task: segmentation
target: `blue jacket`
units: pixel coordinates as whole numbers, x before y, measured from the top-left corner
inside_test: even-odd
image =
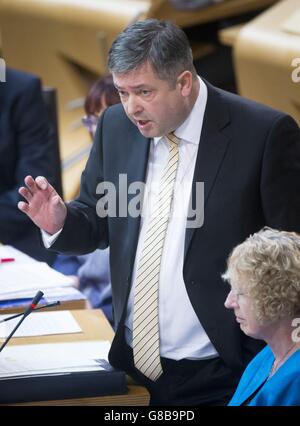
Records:
[[[231,406],[239,406],[257,390],[265,380],[265,383],[248,404],[250,406],[300,406],[300,349],[292,354],[288,359],[268,381],[267,379],[274,361],[274,356],[269,346],[266,346],[263,350],[259,352],[255,358],[250,362],[242,376],[236,391],[228,405]]]

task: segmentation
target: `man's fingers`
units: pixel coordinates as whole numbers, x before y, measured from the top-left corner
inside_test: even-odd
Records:
[[[24,179],[24,180],[26,184],[34,181],[34,180],[31,175],[27,175]]]
[[[29,210],[29,205],[26,203],[22,201],[19,201],[17,205],[20,210],[25,213],[28,214]]]
[[[34,179],[30,176],[26,176],[24,180],[26,186],[33,195],[38,189],[38,188],[36,184]]]
[[[41,190],[45,190],[47,189],[49,184],[45,177],[41,176],[38,176],[35,180],[35,182],[38,188],[43,189]]]
[[[27,202],[30,202],[32,198],[32,195],[30,191],[28,191],[30,190],[24,187],[20,187],[18,192],[25,198]]]
[[[30,176],[26,176],[24,180],[26,185],[26,186],[32,194],[33,194],[39,190],[45,190],[48,188],[52,189],[51,185],[50,185],[45,177],[41,176],[36,177],[36,179],[33,179],[32,176],[28,175]]]
[[[53,205],[56,207],[60,205],[62,201],[60,196],[58,194],[54,196],[52,202],[53,200]]]

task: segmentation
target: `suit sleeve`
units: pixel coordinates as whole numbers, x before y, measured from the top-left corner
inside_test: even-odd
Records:
[[[97,212],[97,204],[101,197],[97,193],[97,188],[98,184],[104,181],[103,172],[103,149],[102,145],[103,137],[103,124],[105,113],[103,113],[95,135],[93,146],[91,150],[87,164],[81,178],[80,194],[78,198],[67,205],[67,218],[63,229],[55,243],[51,246],[51,250],[67,254],[75,254],[77,255],[89,253],[99,248],[104,249],[109,245],[108,236],[108,229],[107,218],[99,216]]]
[[[295,121],[290,117],[281,115],[274,123],[270,131],[266,142],[263,160],[261,182],[261,190],[262,204],[267,225],[273,228],[282,230],[300,232],[300,135],[299,128]]]

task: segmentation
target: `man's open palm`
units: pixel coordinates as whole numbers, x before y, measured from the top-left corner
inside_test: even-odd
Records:
[[[18,202],[18,207],[22,212],[26,213],[37,226],[50,234],[54,234],[62,228],[64,224],[67,212],[67,209],[62,199],[56,191],[44,177],[39,176],[34,180],[31,176],[27,176],[24,181],[26,186],[20,188],[19,193],[25,198],[26,202],[22,201]]]

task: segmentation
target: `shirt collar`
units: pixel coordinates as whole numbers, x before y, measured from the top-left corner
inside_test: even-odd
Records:
[[[186,119],[174,132],[177,137],[187,142],[197,145],[199,144],[202,126],[207,100],[207,87],[203,80],[198,76],[200,87],[199,93],[195,103],[190,113]],[[163,136],[153,137],[154,147],[163,137]]]

